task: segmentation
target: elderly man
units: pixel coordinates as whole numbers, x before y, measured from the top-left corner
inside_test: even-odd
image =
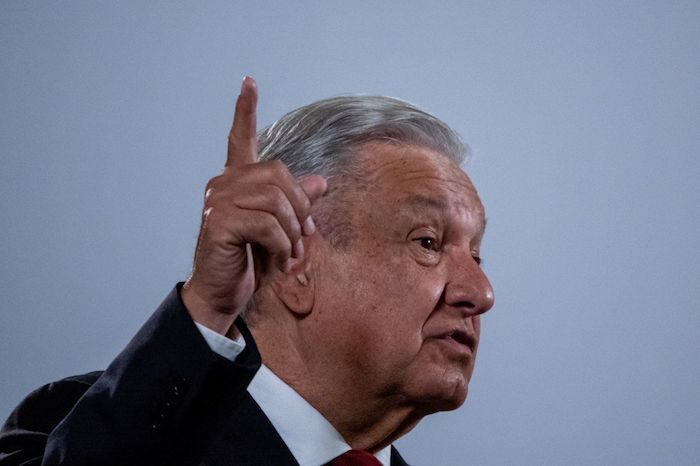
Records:
[[[191,277],[171,294],[106,371],[65,379],[33,392],[10,417],[0,438],[0,463],[94,465],[175,464],[238,465],[405,465],[391,443],[414,427],[427,414],[459,407],[465,400],[478,346],[480,315],[493,306],[493,291],[479,264],[479,250],[485,224],[484,209],[467,175],[459,167],[466,151],[454,132],[441,121],[399,100],[382,97],[341,97],[318,102],[292,112],[256,136],[256,84],[246,77],[237,102],[225,169],[207,184],[200,232]]]

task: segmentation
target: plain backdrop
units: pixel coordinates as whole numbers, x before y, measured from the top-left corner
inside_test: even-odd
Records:
[[[259,80],[261,127],[287,111],[320,98],[349,93],[387,94],[412,101],[450,123],[472,147],[473,159],[466,167],[486,204],[489,223],[482,256],[496,292],[496,306],[484,317],[477,369],[464,408],[430,417],[397,443],[407,460],[417,465],[688,465],[700,463],[700,159],[700,1],[604,1],[393,1],[349,1],[71,2],[3,1],[0,8],[0,416],[5,417],[28,391],[51,380],[105,367],[171,289],[188,275],[197,232],[204,184],[222,168],[234,100],[245,73]]]

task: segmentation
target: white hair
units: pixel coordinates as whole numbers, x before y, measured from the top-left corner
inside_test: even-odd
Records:
[[[467,158],[468,148],[461,140],[457,133],[436,117],[402,100],[390,97],[357,95],[336,97],[323,100],[301,107],[285,115],[276,122],[261,131],[258,136],[260,160],[282,160],[295,177],[311,174],[317,174],[330,178],[351,173],[356,166],[357,152],[362,145],[371,142],[384,142],[420,146],[436,151],[460,165]]]

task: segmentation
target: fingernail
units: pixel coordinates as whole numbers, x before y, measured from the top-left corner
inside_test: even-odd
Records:
[[[245,75],[242,81],[241,85],[241,89],[240,93],[242,94],[244,91],[246,86],[246,82],[248,78],[248,75]]]
[[[299,274],[296,276],[299,282],[304,286],[308,286],[308,279],[304,273],[300,274]]]
[[[304,222],[302,226],[303,234],[307,236],[311,235],[316,231],[316,227],[312,217],[309,215]]]
[[[295,244],[293,247],[292,255],[297,259],[302,259],[304,254],[304,247],[302,239],[300,238]]]

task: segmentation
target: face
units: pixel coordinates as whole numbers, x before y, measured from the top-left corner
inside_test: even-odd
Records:
[[[368,144],[362,161],[367,174],[365,186],[347,200],[352,235],[347,247],[337,250],[329,247],[319,272],[315,307],[325,310],[316,315],[324,329],[326,356],[338,362],[348,380],[359,380],[373,396],[392,398],[424,409],[425,413],[456,408],[464,402],[474,366],[480,331],[479,318],[493,306],[493,290],[479,264],[479,251],[485,224],[484,210],[476,191],[465,173],[450,160],[428,149],[384,144]]]

